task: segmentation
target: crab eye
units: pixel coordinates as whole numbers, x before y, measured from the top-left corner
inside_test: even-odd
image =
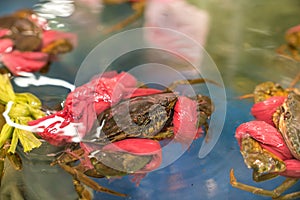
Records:
[[[284,115],[284,119],[286,120],[291,118],[291,116],[290,112],[286,112]]]

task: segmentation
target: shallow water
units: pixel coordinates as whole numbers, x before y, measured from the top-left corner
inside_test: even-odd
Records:
[[[203,159],[198,159],[198,153],[203,139],[196,140],[184,154],[172,164],[150,173],[143,179],[138,187],[130,181],[131,177],[125,177],[121,179],[111,180],[102,179],[97,181],[102,185],[129,195],[128,199],[209,199],[213,200],[222,199],[270,199],[233,188],[229,183],[229,170],[234,167],[236,176],[241,182],[269,189],[273,189],[283,181],[283,177],[260,183],[255,183],[252,179],[252,171],[245,166],[233,133],[239,124],[253,119],[250,114],[251,100],[237,100],[236,97],[243,94],[251,93],[255,85],[264,81],[276,81],[286,87],[299,71],[299,63],[277,55],[274,50],[284,43],[284,32],[290,27],[299,24],[299,14],[300,2],[296,0],[252,1],[215,0],[205,1],[192,0],[193,4],[197,5],[201,8],[207,10],[210,16],[210,28],[205,49],[215,63],[222,76],[226,88],[227,104],[226,120],[220,137],[214,149]],[[61,57],[60,62],[53,63],[47,76],[58,78],[71,82],[80,81],[76,74],[81,64],[90,51],[100,42],[107,38],[98,31],[92,31],[90,27],[99,27],[101,21],[105,25],[113,24],[131,12],[130,7],[126,5],[104,7],[101,13],[87,13],[88,8],[79,7],[71,17],[53,19],[52,27],[58,27],[59,23],[65,25],[61,29],[76,32],[79,37],[78,47],[72,52]],[[56,199],[62,190],[72,191],[72,185],[62,185],[54,188],[62,182],[57,175],[57,181],[47,179],[47,172],[42,181],[35,167],[47,168],[43,166],[28,165],[25,183],[38,188],[32,193],[43,193],[43,199]],[[30,87],[25,89],[38,95],[45,103],[50,105],[63,99],[68,91],[51,87]],[[11,0],[11,1],[0,1],[0,15],[12,12],[17,9],[26,7],[30,8],[38,2],[32,1]],[[137,52],[132,57],[119,59],[111,65],[110,69],[128,70],[137,65],[145,58]],[[96,199],[124,199],[102,193],[94,193]],[[142,18],[131,25],[126,29],[141,27]],[[291,188],[288,192],[299,191],[300,183]],[[40,180],[46,188],[37,187]],[[17,91],[25,90],[16,87]],[[31,177],[28,173],[33,173]],[[58,24],[54,23],[57,19]]]

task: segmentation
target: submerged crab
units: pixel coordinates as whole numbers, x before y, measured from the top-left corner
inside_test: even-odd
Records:
[[[239,143],[241,152],[248,167],[253,169],[253,179],[256,181],[263,181],[281,175],[287,177],[286,181],[281,185],[272,191],[262,189],[247,185],[237,182],[232,169],[230,173],[231,182],[232,186],[258,194],[280,199],[294,199],[300,197],[300,191],[281,196],[283,192],[294,185],[300,179],[300,133],[299,129],[300,117],[300,97],[296,89],[291,89],[285,90],[276,84],[269,82],[258,86],[255,91],[254,95],[257,102],[252,108],[252,113],[258,121],[253,121],[242,124],[237,128],[235,136]]]
[[[76,37],[74,34],[51,30],[47,26],[47,22],[44,18],[38,17],[32,10],[20,10],[12,14],[0,17],[0,62],[14,75],[18,75],[22,72],[34,72],[39,71],[43,68],[47,67],[49,63],[55,59],[57,55],[71,51],[76,43]]]
[[[201,83],[207,81],[202,79],[179,81],[173,84],[165,90],[159,90],[151,88],[138,88],[136,79],[128,73],[109,72],[93,79],[88,83],[77,88],[68,95],[63,110],[29,123],[32,126],[37,128],[37,134],[53,145],[65,145],[79,143],[75,148],[68,148],[55,162],[74,176],[76,186],[81,182],[99,191],[113,192],[94,185],[86,176],[99,177],[106,177],[120,175],[145,173],[156,169],[160,164],[160,153],[161,149],[158,140],[170,139],[187,144],[200,136],[203,132],[202,127],[208,128],[207,121],[212,113],[213,107],[209,97],[198,95],[194,97],[178,96],[171,91],[179,84],[186,84]],[[104,159],[109,155],[113,156],[110,160],[114,160],[118,163],[134,163],[134,169],[126,170],[116,168],[117,164],[103,166]],[[79,164],[74,164],[73,160],[80,160]],[[84,195],[85,190],[81,190],[80,196]],[[110,167],[113,171],[105,171]]]
[[[287,31],[285,34],[285,39],[287,43],[279,47],[277,50],[278,53],[289,58],[296,59],[294,60],[300,61],[299,51],[300,45],[300,25],[297,25],[287,30]]]

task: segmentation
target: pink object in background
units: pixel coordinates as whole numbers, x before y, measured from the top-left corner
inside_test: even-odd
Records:
[[[183,0],[148,0],[145,11],[145,27],[155,27],[159,29],[146,30],[145,35],[146,41],[164,50],[170,51],[194,64],[198,65],[201,61],[201,56],[202,48],[205,44],[207,35],[209,28],[209,15],[205,10],[201,10]]]

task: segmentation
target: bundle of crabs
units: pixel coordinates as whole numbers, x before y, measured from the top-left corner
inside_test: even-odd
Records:
[[[14,76],[18,76],[22,72],[35,72],[43,70],[46,71],[50,62],[56,60],[58,55],[72,50],[76,44],[77,39],[75,34],[56,30],[51,30],[46,19],[39,17],[33,10],[20,10],[12,14],[0,17],[0,64],[3,64]]]
[[[294,89],[282,89],[279,85],[272,82],[267,82],[257,86],[254,92],[255,103],[251,109],[251,113],[256,119],[255,121],[251,121],[240,125],[236,130],[235,136],[240,146],[241,152],[248,167],[253,169],[259,176],[265,174],[281,175],[287,177],[296,178],[300,178],[300,136],[299,132],[300,96],[298,90]],[[250,139],[252,142],[252,146],[250,146]]]
[[[29,126],[36,127],[36,134],[51,144],[56,146],[60,146],[74,143],[79,144],[80,149],[84,151],[84,156],[81,157],[81,162],[85,166],[85,170],[93,169],[96,166],[91,163],[91,158],[100,159],[101,155],[105,152],[115,153],[120,152],[142,157],[147,156],[152,158],[146,164],[130,173],[146,173],[158,168],[161,164],[162,160],[162,149],[160,140],[169,139],[174,139],[174,141],[186,144],[201,136],[203,132],[202,127],[211,114],[211,110],[212,106],[209,98],[201,95],[194,97],[179,96],[173,92],[144,87],[138,87],[138,82],[136,78],[128,73],[124,72],[119,73],[112,71],[95,76],[87,83],[78,87],[68,95],[64,103],[63,109],[42,118],[29,122]]]

